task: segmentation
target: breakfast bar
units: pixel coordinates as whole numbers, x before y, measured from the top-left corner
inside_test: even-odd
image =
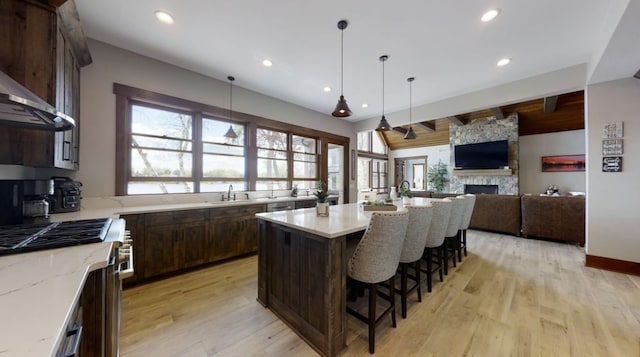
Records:
[[[273,312],[318,352],[325,356],[335,356],[346,347],[346,296],[347,263],[349,258],[345,253],[348,239],[360,239],[372,215],[363,209],[362,205],[353,203],[330,207],[329,217],[317,217],[315,208],[257,214],[259,227],[258,270],[258,301]],[[425,204],[429,199],[414,199],[416,205]]]

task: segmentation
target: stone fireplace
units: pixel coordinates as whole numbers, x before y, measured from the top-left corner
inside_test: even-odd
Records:
[[[518,171],[518,117],[516,113],[502,120],[491,117],[474,120],[465,125],[450,124],[450,166],[455,167],[454,149],[456,145],[503,140],[509,140],[509,168],[486,170],[452,170],[450,185],[450,192],[459,193],[466,192],[466,185],[477,186],[497,186],[497,194],[519,194]]]

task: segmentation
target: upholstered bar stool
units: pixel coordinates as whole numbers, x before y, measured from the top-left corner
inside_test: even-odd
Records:
[[[475,206],[476,196],[472,194],[464,194],[465,202],[465,206],[458,234],[459,236],[457,250],[458,257],[458,261],[461,262],[462,260],[462,250],[464,250],[464,256],[467,256],[466,237],[467,230],[470,224],[473,212]]]
[[[444,263],[445,249],[444,245],[446,229],[448,225],[451,213],[452,203],[448,198],[443,200],[435,200],[431,202],[433,208],[433,212],[430,226],[428,231],[424,249],[423,257],[426,261],[427,291],[431,293],[432,287],[432,276],[437,270],[441,283],[443,280],[443,270],[446,265]]]
[[[457,266],[456,259],[456,248],[459,244],[458,233],[463,214],[464,214],[465,202],[465,198],[462,196],[458,196],[451,198],[452,204],[451,214],[445,235],[445,275],[448,275],[448,262],[451,257],[454,268]]]
[[[392,326],[396,328],[395,303],[395,275],[399,263],[407,228],[409,217],[408,210],[399,212],[373,212],[369,224],[348,263],[348,276],[354,280],[365,284],[369,289],[368,317],[366,317],[347,305],[347,311],[360,320],[368,324],[369,330],[369,353],[375,353],[375,325],[387,314],[391,312]],[[388,298],[390,305],[380,316],[376,318],[376,299],[378,295],[385,298],[385,294],[379,294],[377,290],[377,283],[388,282],[390,291]]]
[[[420,278],[420,264],[427,238],[427,233],[432,220],[433,206],[429,205],[427,206],[411,206],[407,207],[409,214],[409,219],[400,259],[401,288],[397,290],[401,296],[401,314],[404,319],[407,315],[407,296],[411,291],[416,290],[418,301],[421,302]],[[415,275],[410,276],[408,272],[410,267],[414,267]],[[408,280],[409,276],[414,282],[413,286],[408,288]]]

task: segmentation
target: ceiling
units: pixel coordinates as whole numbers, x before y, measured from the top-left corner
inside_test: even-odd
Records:
[[[583,129],[585,128],[584,113],[584,90],[542,98],[465,113],[445,118],[414,123],[413,128],[417,136],[415,140],[403,140],[408,125],[397,126],[392,130],[378,133],[391,150],[449,144],[449,134],[450,124],[465,125],[475,120],[491,117],[506,118],[517,113],[518,119],[518,132],[519,136]]]
[[[364,0],[339,1],[185,0],[180,1],[160,0],[75,0],[87,36],[104,42],[224,81],[229,74],[236,77],[236,85],[328,115],[336,105],[340,92],[340,31],[337,27],[338,20],[345,19],[350,23],[344,33],[344,94],[354,115],[346,120],[356,121],[379,116],[382,112],[382,65],[378,58],[384,54],[390,56],[385,65],[384,111],[388,113],[409,108],[409,87],[406,77],[417,77],[412,86],[412,105],[416,106],[568,67],[598,58],[613,30],[610,22],[617,21],[615,12],[629,0],[501,0],[495,1],[473,0],[439,1],[431,0],[396,1]],[[173,15],[175,23],[169,26],[158,22],[154,15],[154,10],[165,10]],[[479,20],[483,12],[494,7],[501,8],[501,14],[492,22],[484,23]],[[497,60],[504,57],[512,58],[512,63],[503,67],[496,67]],[[268,69],[260,63],[268,57],[274,65]],[[322,92],[325,85],[332,88],[332,92]],[[368,102],[368,109],[360,106]]]

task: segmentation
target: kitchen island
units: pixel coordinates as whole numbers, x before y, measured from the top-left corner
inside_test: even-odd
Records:
[[[315,208],[257,214],[259,227],[258,270],[258,301],[273,312],[318,352],[325,356],[336,356],[346,347],[346,301],[347,262],[349,258],[346,253],[347,240],[360,239],[370,220],[371,212],[365,211],[359,203],[330,206],[330,213],[328,217],[317,217]],[[412,200],[413,205],[428,205],[429,199],[417,198]]]

